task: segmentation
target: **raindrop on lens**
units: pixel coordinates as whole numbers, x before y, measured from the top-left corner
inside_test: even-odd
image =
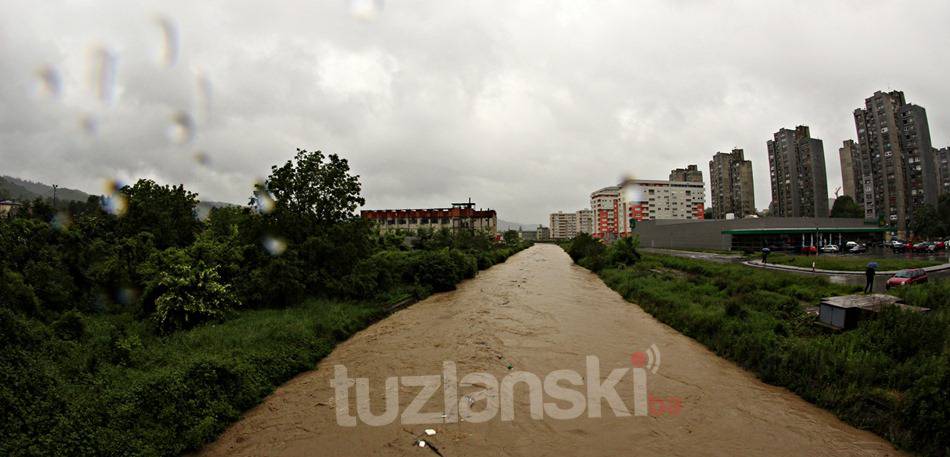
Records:
[[[189,143],[194,139],[195,125],[193,118],[187,113],[183,111],[178,111],[171,116],[171,124],[168,130],[168,135],[170,140],[178,144],[184,144]]]
[[[51,98],[58,98],[61,92],[62,86],[61,76],[56,68],[47,64],[37,70],[37,75],[39,79],[39,83],[38,92],[43,96]]]
[[[194,160],[199,164],[203,166],[210,166],[210,158],[206,152],[198,150],[194,154]]]
[[[59,211],[54,217],[52,221],[52,225],[54,229],[60,231],[64,231],[68,229],[71,225],[72,221],[71,217],[69,213],[64,211]]]
[[[109,179],[105,181],[104,194],[102,198],[101,203],[103,210],[118,217],[124,216],[128,209],[128,200],[125,194],[119,190],[124,186],[119,181]]]
[[[255,191],[255,198],[257,210],[261,213],[268,214],[274,211],[276,207],[276,201],[270,193],[270,192],[265,189],[263,183],[259,182]]]
[[[278,256],[282,254],[286,251],[287,247],[287,243],[283,240],[277,237],[269,236],[265,236],[262,242],[264,248],[270,255],[274,256]]]
[[[94,136],[97,135],[99,127],[99,123],[95,116],[88,114],[80,117],[79,122],[80,129],[86,134],[90,136]]]
[[[90,82],[93,88],[102,102],[110,104],[113,100],[115,89],[115,85],[117,58],[109,49],[101,48],[96,48],[92,51],[91,64],[92,70]]]
[[[161,60],[166,67],[171,67],[175,65],[177,61],[179,53],[179,35],[177,26],[167,17],[159,16],[156,21],[161,29],[163,37],[162,58]]]
[[[375,19],[378,14],[382,11],[384,5],[382,0],[350,0],[350,12],[353,17],[364,20],[370,20]]]

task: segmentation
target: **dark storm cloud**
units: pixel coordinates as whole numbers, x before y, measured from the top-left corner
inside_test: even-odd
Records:
[[[343,154],[362,177],[368,207],[440,206],[471,196],[479,205],[495,207],[504,219],[540,223],[550,211],[583,208],[591,190],[614,183],[622,176],[665,179],[670,169],[697,162],[704,171],[713,152],[741,146],[754,163],[757,207],[766,207],[770,197],[765,143],[776,129],[805,123],[824,141],[831,193],[841,183],[836,148],[855,133],[851,113],[872,92],[890,87],[904,90],[909,100],[927,108],[935,146],[947,145],[950,116],[950,87],[946,86],[949,3],[941,1],[737,2],[415,2],[366,0],[354,2],[291,2],[274,6],[249,2],[155,2],[143,7],[126,2],[5,2],[0,20],[0,173],[98,191],[104,179],[148,177],[185,185],[210,199],[245,203],[253,181],[268,174],[270,165],[286,161],[298,146]],[[103,55],[114,56],[114,97],[100,97],[95,76]],[[184,113],[195,126],[193,139],[175,130]]]

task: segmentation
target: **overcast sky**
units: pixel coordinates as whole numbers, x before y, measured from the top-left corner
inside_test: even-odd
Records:
[[[950,2],[946,1],[635,1],[308,1],[304,2],[162,1],[143,7],[127,1],[0,1],[0,173],[100,193],[105,180],[149,177],[165,183],[183,183],[206,199],[246,203],[253,182],[293,155],[296,146],[344,155],[362,179],[367,208],[439,207],[470,197],[480,206],[497,209],[501,219],[530,223],[546,222],[548,212],[588,207],[590,192],[626,177],[666,180],[670,169],[698,163],[708,181],[708,161],[715,152],[743,147],[754,165],[757,208],[766,208],[770,199],[766,142],[777,129],[805,124],[824,142],[830,196],[841,182],[838,149],[842,140],[855,137],[852,111],[876,90],[901,89],[909,101],[926,107],[935,147],[950,145]]]

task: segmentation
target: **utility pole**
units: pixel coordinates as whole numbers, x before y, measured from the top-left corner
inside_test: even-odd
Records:
[[[57,197],[57,190],[59,186],[57,184],[53,184],[52,186],[53,190],[52,201],[52,205],[54,210],[56,209]]]

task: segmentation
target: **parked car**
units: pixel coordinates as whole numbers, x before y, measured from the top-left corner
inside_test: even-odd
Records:
[[[829,244],[822,247],[821,251],[825,253],[836,253],[840,251],[839,247],[833,244]]]
[[[844,247],[849,250],[854,247],[860,244],[854,241],[849,241],[845,243]]]
[[[867,248],[863,245],[859,244],[855,244],[855,245],[849,248],[848,251],[850,253],[862,253],[867,251]]]
[[[935,249],[935,244],[930,242],[920,242],[913,245],[913,252],[933,252]]]
[[[944,241],[936,241],[935,243],[934,241],[935,249],[939,250],[943,250],[946,249],[946,242]]]
[[[922,269],[908,269],[898,271],[895,275],[887,280],[886,285],[886,290],[895,287],[923,283],[928,282],[928,277],[926,271]]]
[[[813,246],[803,246],[801,249],[801,253],[806,254],[813,254],[817,253],[817,247]]]

